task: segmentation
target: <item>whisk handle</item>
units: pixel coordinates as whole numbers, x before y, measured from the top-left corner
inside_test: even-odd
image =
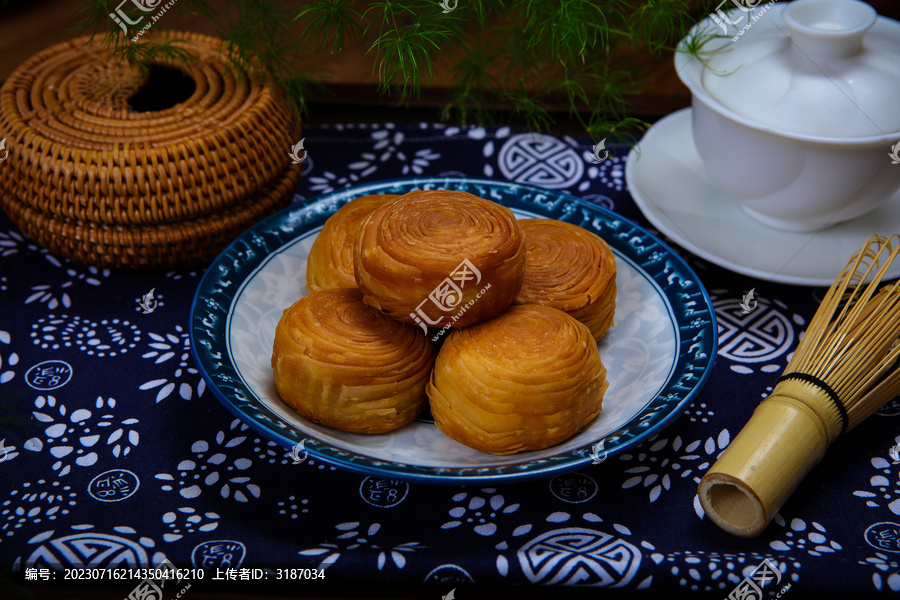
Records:
[[[829,444],[829,427],[815,410],[797,399],[776,394],[769,397],[758,406],[745,426],[717,461],[701,480],[698,490],[699,499],[705,512],[714,523],[727,532],[740,537],[755,537],[761,533],[811,469],[821,461]]]

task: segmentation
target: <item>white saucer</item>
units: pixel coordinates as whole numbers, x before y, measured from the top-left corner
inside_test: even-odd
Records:
[[[818,232],[796,233],[771,228],[755,220],[743,211],[735,200],[716,188],[709,179],[693,141],[691,125],[691,109],[683,109],[664,118],[652,126],[628,157],[625,170],[628,189],[637,205],[651,223],[672,240],[703,259],[738,273],[774,282],[829,287],[855,251],[860,249],[870,234],[892,235],[900,232],[900,193],[878,208],[862,216]],[[753,169],[753,157],[745,157],[734,165],[735,169]],[[889,269],[888,278],[900,277],[900,260]]]

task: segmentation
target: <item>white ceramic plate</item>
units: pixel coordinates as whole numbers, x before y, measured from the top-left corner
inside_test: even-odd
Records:
[[[715,315],[706,291],[686,264],[658,239],[624,218],[564,193],[504,182],[450,178],[397,180],[357,186],[325,194],[306,206],[292,206],[243,233],[208,269],[196,292],[191,319],[192,349],[210,388],[226,407],[264,435],[290,448],[302,441],[304,450],[324,461],[356,471],[388,477],[444,483],[531,478],[551,475],[593,462],[592,446],[603,439],[605,456],[617,453],[653,435],[676,417],[704,383],[715,357],[716,337]],[[440,432],[426,416],[396,431],[379,435],[351,434],[306,421],[281,401],[275,389],[270,361],[276,325],[284,309],[304,295],[307,254],[324,221],[344,203],[357,196],[378,193],[403,193],[415,189],[459,189],[505,204],[521,218],[540,217],[559,218],[594,231],[607,240],[617,257],[617,303],[614,326],[598,346],[610,379],[600,416],[576,436],[553,448],[509,456],[484,454],[457,443]]]

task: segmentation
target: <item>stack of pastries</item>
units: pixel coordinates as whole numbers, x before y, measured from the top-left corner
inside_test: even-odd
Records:
[[[272,358],[276,387],[283,400],[306,419],[346,431],[361,433],[385,433],[409,423],[429,404],[437,427],[452,439],[483,452],[505,454],[551,447],[575,435],[599,414],[608,384],[596,343],[611,326],[614,314],[616,262],[608,245],[597,236],[577,226],[548,219],[517,220],[509,209],[465,192],[445,190],[417,190],[401,196],[362,196],[341,207],[326,223],[310,250],[306,278],[310,293],[285,310],[277,326]]]

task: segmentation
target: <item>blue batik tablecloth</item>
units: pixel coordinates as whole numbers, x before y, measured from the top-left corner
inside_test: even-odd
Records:
[[[674,424],[644,445],[599,464],[547,480],[472,487],[430,486],[350,473],[312,459],[296,465],[287,450],[260,437],[216,401],[194,364],[189,345],[189,309],[203,269],[138,272],[99,269],[62,260],[25,237],[5,216],[0,216],[0,437],[4,442],[0,476],[0,561],[13,584],[36,593],[68,567],[153,567],[165,561],[182,569],[206,569],[206,582],[218,575],[241,583],[279,568],[324,569],[326,580],[306,581],[304,590],[338,581],[437,583],[462,598],[466,584],[553,584],[656,591],[658,597],[685,591],[725,598],[750,578],[765,559],[779,571],[763,588],[764,597],[862,597],[900,589],[900,468],[887,454],[900,436],[900,402],[892,403],[837,443],[760,538],[748,540],[728,536],[704,517],[696,495],[697,482],[773,386],[821,299],[823,288],[782,285],[738,275],[681,252],[708,289],[716,309],[720,337],[716,366],[705,388]],[[304,175],[294,202],[355,183],[407,176],[453,175],[512,180],[569,192],[619,213],[650,229],[627,192],[624,171],[627,149],[619,148],[602,164],[594,164],[590,140],[496,128],[461,128],[430,124],[368,124],[306,125]],[[760,307],[748,316],[738,309],[743,293],[754,288]],[[158,305],[145,315],[138,303],[152,287]]]

